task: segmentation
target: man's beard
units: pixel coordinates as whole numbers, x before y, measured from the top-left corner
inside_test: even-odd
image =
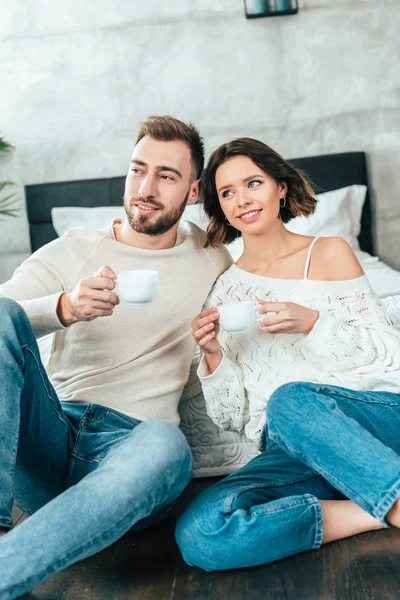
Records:
[[[135,215],[134,212],[135,208],[133,204],[139,202],[146,206],[146,201],[139,198],[129,199],[134,201],[132,203],[124,196],[124,206],[128,221],[132,229],[139,233],[155,236],[158,236],[163,234],[170,230],[180,219],[185,209],[189,197],[190,189],[181,204],[167,213],[162,212],[165,207],[159,203],[149,202],[150,206],[154,207],[160,210],[161,215],[157,220],[152,223],[148,223],[149,219],[146,215]]]

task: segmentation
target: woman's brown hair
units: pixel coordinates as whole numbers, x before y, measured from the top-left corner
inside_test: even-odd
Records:
[[[273,178],[278,183],[286,182],[288,188],[286,199],[286,205],[280,209],[280,217],[285,224],[298,215],[308,216],[315,211],[317,200],[313,189],[305,174],[291,166],[287,161],[271,148],[262,142],[251,138],[239,138],[222,145],[214,151],[210,157],[203,175],[203,187],[204,209],[210,220],[207,230],[207,239],[206,246],[216,247],[224,243],[228,243],[241,236],[241,232],[236,229],[227,221],[220,205],[215,180],[218,167],[230,159],[237,156],[247,156],[265,173]]]

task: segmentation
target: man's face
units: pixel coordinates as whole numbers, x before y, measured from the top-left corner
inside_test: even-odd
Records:
[[[146,135],[135,147],[133,151],[130,168],[126,178],[124,198],[124,206],[130,226],[137,232],[155,236],[165,233],[179,221],[187,203],[193,203],[198,199],[199,186],[198,181],[193,181],[192,172],[191,153],[188,145],[182,141],[174,141],[168,142],[156,140]]]

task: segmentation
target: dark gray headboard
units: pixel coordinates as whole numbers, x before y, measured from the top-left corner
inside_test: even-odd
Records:
[[[51,221],[51,211],[52,207],[74,206],[85,207],[108,206],[121,206],[123,194],[125,177],[121,177],[31,185],[26,187],[26,198],[32,248],[33,252],[57,237]],[[316,192],[329,191],[355,184],[362,184],[367,186],[368,190],[361,221],[361,232],[359,238],[361,250],[374,254],[374,247],[372,231],[372,219],[366,156],[364,152],[351,152],[349,153],[336,154],[294,159],[290,159],[290,163],[307,173],[316,188]]]

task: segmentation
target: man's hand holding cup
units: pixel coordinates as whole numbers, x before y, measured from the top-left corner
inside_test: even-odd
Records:
[[[103,266],[95,275],[81,279],[75,288],[71,292],[62,294],[59,302],[57,312],[60,321],[64,326],[68,326],[80,321],[91,321],[99,317],[111,316],[116,305],[120,303],[118,296],[112,291],[115,287],[115,280],[117,276],[111,268],[107,266]]]

